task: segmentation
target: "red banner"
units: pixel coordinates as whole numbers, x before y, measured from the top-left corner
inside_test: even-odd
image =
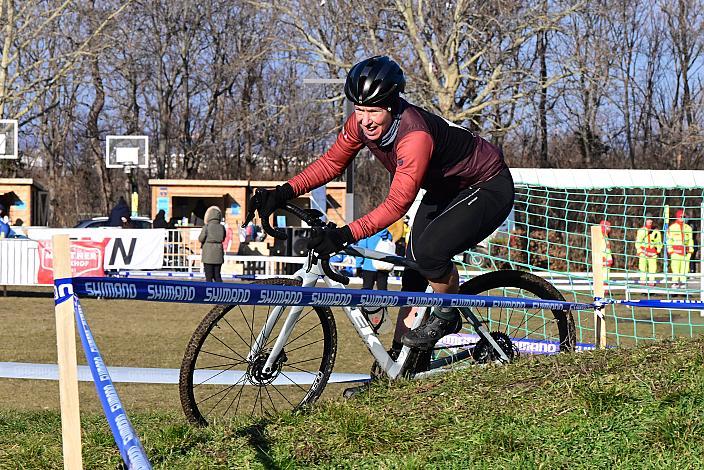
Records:
[[[104,277],[104,268],[103,270],[105,247],[110,240],[106,239],[102,241],[93,241],[87,240],[70,242],[70,253],[72,273],[73,277]],[[52,243],[49,239],[44,241],[38,241],[39,247],[39,256],[40,264],[38,272],[38,284],[52,284],[54,280],[53,277],[53,256]]]

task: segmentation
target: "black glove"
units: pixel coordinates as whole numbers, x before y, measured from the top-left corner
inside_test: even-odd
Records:
[[[348,244],[356,242],[351,231],[347,225],[340,228],[327,226],[320,230],[314,231],[312,237],[308,240],[307,247],[310,250],[314,250],[319,256],[327,256],[340,251]]]
[[[284,206],[287,201],[294,198],[295,194],[293,188],[288,182],[284,184],[276,186],[274,190],[258,191],[255,195],[250,198],[248,211],[251,213],[256,210],[262,219],[268,219],[278,209]]]

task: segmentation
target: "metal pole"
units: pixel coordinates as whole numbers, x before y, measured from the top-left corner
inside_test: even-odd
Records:
[[[355,170],[355,159],[353,159],[348,166],[346,170],[346,194],[345,203],[346,201],[345,220],[347,224],[351,223],[355,218],[354,184]],[[354,104],[345,98],[343,126],[347,119],[354,111]]]
[[[344,217],[346,223],[352,222],[355,218],[355,214],[354,209],[355,205],[354,198],[354,186],[355,162],[354,158],[347,168],[345,175],[346,182],[345,211]],[[302,80],[304,84],[344,84],[346,79],[333,78],[307,78]],[[344,105],[343,126],[347,119],[354,111],[354,105],[345,98]]]
[[[130,178],[131,202],[131,216],[134,217],[139,215],[139,205],[138,188],[137,177],[134,171],[130,173]]]

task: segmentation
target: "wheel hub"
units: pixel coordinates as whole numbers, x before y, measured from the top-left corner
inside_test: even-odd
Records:
[[[271,351],[263,351],[255,357],[253,361],[250,362],[247,373],[250,383],[257,385],[269,385],[277,378],[281,371],[284,363],[287,361],[287,356],[283,350],[275,361],[271,370],[265,372],[264,367],[270,355]]]
[[[481,338],[472,351],[472,356],[477,363],[482,364],[499,361],[502,359],[499,354],[486,339]],[[508,358],[511,363],[518,354],[517,348],[513,344],[509,336],[504,333],[495,331],[490,333],[490,335],[499,346],[504,353]]]

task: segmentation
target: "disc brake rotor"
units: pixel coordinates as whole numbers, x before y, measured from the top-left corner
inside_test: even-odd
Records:
[[[270,355],[270,351],[262,351],[250,364],[247,371],[248,378],[250,383],[261,386],[273,383],[280,373],[284,364],[287,360],[287,356],[283,350],[274,363],[272,369],[269,371],[264,371],[264,366]]]

